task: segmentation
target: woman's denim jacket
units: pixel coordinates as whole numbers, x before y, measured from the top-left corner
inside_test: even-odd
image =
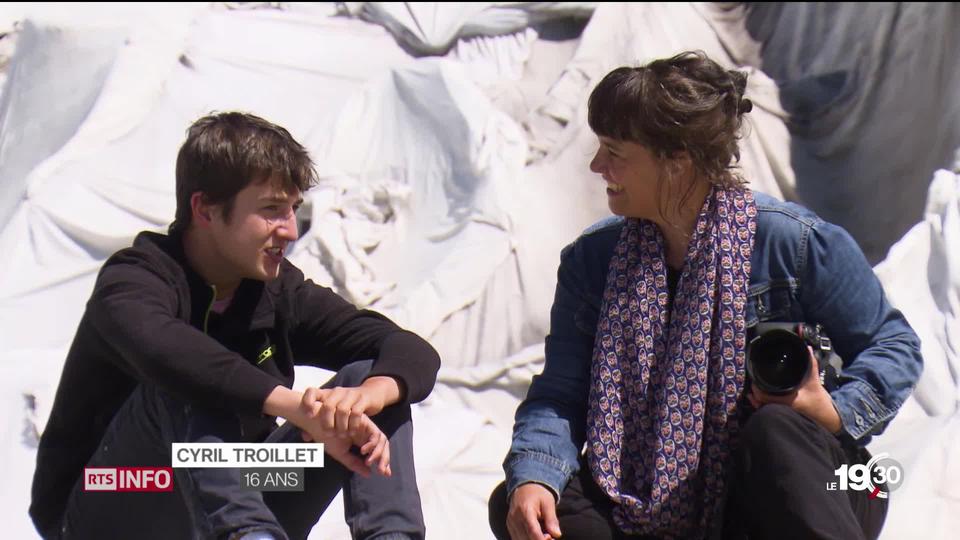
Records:
[[[821,324],[844,363],[841,385],[831,394],[844,426],[840,436],[864,446],[872,435],[881,432],[910,393],[922,370],[919,339],[899,311],[891,307],[874,272],[854,240],[841,228],[826,222],[805,208],[755,192],[758,215],[746,316],[748,329],[763,321],[802,321]],[[562,252],[557,286],[545,348],[546,362],[542,374],[534,377],[527,396],[516,412],[512,447],[504,463],[508,493],[525,482],[543,483],[558,496],[579,467],[578,457],[585,440],[585,427],[594,336],[610,258],[621,231],[623,218],[611,217],[592,226]]]

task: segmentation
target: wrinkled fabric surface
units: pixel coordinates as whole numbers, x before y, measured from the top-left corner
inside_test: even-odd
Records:
[[[501,477],[514,409],[543,360],[543,344],[560,250],[591,223],[608,214],[603,184],[586,166],[597,145],[585,122],[585,96],[606,70],[698,48],[725,65],[749,71],[748,95],[755,103],[742,146],[742,169],[754,189],[800,201],[846,227],[880,260],[885,249],[913,225],[878,271],[890,294],[924,338],[925,372],[917,392],[876,445],[904,462],[907,482],[896,494],[884,538],[949,538],[957,528],[960,474],[947,449],[958,441],[957,330],[958,253],[955,175],[926,190],[935,167],[947,167],[957,141],[957,8],[950,4],[732,6],[708,4],[599,4],[580,35],[559,39],[499,18],[454,25],[448,53],[428,58],[412,54],[384,27],[338,13],[334,4],[258,4],[232,10],[229,4],[161,6],[11,4],[0,15],[0,32],[11,32],[0,49],[5,81],[0,103],[0,329],[3,346],[0,443],[10,475],[0,491],[11,536],[33,538],[26,511],[38,432],[46,420],[65,355],[100,265],[111,252],[129,245],[137,231],[164,229],[174,215],[174,158],[190,122],[213,110],[249,110],[287,127],[313,154],[323,183],[306,197],[302,219],[310,225],[290,257],[308,276],[426,336],[440,351],[445,363],[432,398],[414,409],[419,475],[429,537],[486,538],[486,498]],[[348,538],[335,502],[313,533],[316,538]],[[828,90],[806,110],[789,81],[813,80]],[[305,369],[298,374],[298,387],[326,377]],[[425,27],[426,41],[449,39]]]

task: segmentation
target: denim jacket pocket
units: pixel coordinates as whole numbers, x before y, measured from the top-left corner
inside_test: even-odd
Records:
[[[761,322],[780,319],[787,317],[792,313],[794,305],[794,296],[797,280],[791,278],[787,279],[772,280],[751,285],[748,294],[746,309],[746,326],[751,327]]]

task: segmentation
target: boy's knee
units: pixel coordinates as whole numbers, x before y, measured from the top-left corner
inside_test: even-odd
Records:
[[[361,385],[370,372],[373,366],[373,360],[361,360],[349,364],[340,369],[332,379],[324,386],[327,387],[356,387]]]
[[[325,384],[323,388],[342,387],[359,387],[369,375],[374,363],[374,360],[361,360],[349,364],[340,369],[332,379]],[[401,425],[412,423],[412,414],[410,404],[405,402],[399,402],[385,408],[378,414],[371,418],[390,438]]]

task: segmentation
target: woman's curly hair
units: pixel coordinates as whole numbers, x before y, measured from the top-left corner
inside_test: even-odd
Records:
[[[596,135],[640,144],[649,149],[660,159],[670,159],[686,151],[698,175],[716,185],[727,188],[743,187],[746,182],[737,171],[740,154],[738,144],[743,115],[752,109],[751,100],[744,98],[747,76],[744,72],[724,69],[701,51],[687,51],[670,58],[655,60],[642,67],[620,67],[608,73],[591,93],[588,104],[588,123]]]

